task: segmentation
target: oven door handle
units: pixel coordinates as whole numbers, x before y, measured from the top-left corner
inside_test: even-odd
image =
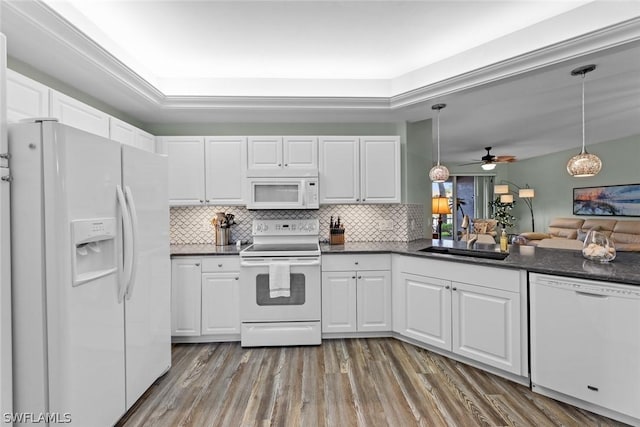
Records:
[[[257,261],[243,260],[239,263],[241,267],[268,267],[273,261],[262,261],[264,260]],[[291,267],[298,266],[320,266],[320,259],[315,260],[303,261],[290,261],[289,263]]]

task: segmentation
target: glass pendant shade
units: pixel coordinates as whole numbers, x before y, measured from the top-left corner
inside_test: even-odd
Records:
[[[602,161],[596,155],[588,153],[585,148],[586,133],[585,110],[585,75],[596,69],[595,65],[582,66],[571,71],[571,75],[575,76],[579,74],[582,78],[582,148],[581,152],[570,159],[567,164],[567,171],[571,176],[578,177],[590,177],[599,173],[602,167]]]
[[[439,183],[447,181],[449,177],[449,171],[447,167],[440,164],[440,129],[439,120],[440,110],[446,107],[446,104],[436,104],[432,106],[432,110],[437,110],[437,162],[436,166],[432,167],[429,173],[429,178],[434,182]]]
[[[432,181],[437,183],[440,182],[446,182],[449,177],[449,170],[444,166],[439,164],[431,168],[429,172],[429,177]]]
[[[597,156],[584,151],[571,158],[567,164],[567,170],[569,174],[575,177],[588,177],[593,176],[599,173],[602,167],[602,162]]]

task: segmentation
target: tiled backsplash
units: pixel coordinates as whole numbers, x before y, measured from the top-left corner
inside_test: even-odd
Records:
[[[410,241],[422,238],[424,206],[416,204],[390,204],[386,205],[326,205],[317,210],[250,210],[237,206],[216,206],[172,207],[170,213],[170,232],[171,244],[207,244],[214,243],[214,233],[210,221],[217,211],[234,214],[237,224],[232,227],[230,241],[232,243],[239,239],[243,241],[251,241],[251,228],[253,219],[277,219],[284,218],[301,219],[318,218],[320,223],[320,239],[328,239],[330,217],[340,218],[345,227],[345,241]],[[378,224],[378,220],[391,220],[394,228],[390,231],[380,231]]]

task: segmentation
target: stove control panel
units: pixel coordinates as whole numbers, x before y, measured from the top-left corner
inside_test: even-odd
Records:
[[[253,220],[252,235],[255,236],[290,236],[319,235],[319,220],[315,219],[299,219],[293,220],[284,219],[280,220]]]

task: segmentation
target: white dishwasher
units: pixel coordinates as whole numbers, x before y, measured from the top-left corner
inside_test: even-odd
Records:
[[[640,421],[640,286],[624,285],[530,273],[531,352],[531,377],[535,391],[563,400],[564,395],[600,407],[594,407],[573,401],[568,402],[616,418],[617,413],[631,417],[621,419],[634,424]]]

